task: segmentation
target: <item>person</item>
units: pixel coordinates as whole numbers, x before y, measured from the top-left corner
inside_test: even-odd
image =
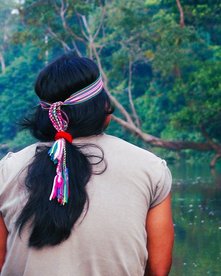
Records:
[[[113,109],[97,66],[92,60],[84,57],[76,57],[71,54],[65,54],[46,66],[38,75],[34,89],[40,101],[33,114],[23,122],[23,126],[29,129],[38,142],[27,147],[16,153],[9,153],[0,161],[0,267],[2,276],[36,275],[113,276],[168,275],[171,267],[173,240],[173,226],[170,201],[171,175],[165,161],[146,150],[137,147],[119,138],[105,134]]]

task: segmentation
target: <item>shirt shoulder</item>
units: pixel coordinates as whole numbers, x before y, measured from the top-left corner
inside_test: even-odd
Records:
[[[4,169],[8,168],[9,172],[13,172],[13,171],[17,172],[23,168],[30,160],[35,154],[35,153],[38,143],[25,147],[24,149],[23,149],[17,152],[10,152],[0,160],[0,167],[1,171],[4,167]]]
[[[13,153],[14,152],[9,152],[5,157],[0,160],[0,211],[2,211],[2,207],[7,200],[7,199],[12,198],[14,194],[16,194],[18,190],[18,185],[15,183],[19,183],[19,177],[31,161],[35,154],[36,149],[38,142],[37,144],[33,144],[17,152]]]
[[[118,152],[118,154],[127,154],[127,157],[133,156],[133,158],[136,157],[143,158],[150,161],[155,162],[160,162],[162,159],[153,153],[145,149],[139,147],[120,138],[113,136],[104,134],[104,138],[103,140],[105,145],[109,146],[110,150],[114,152]]]
[[[149,187],[150,201],[150,207],[153,207],[159,204],[167,197],[170,192],[172,183],[172,176],[170,171],[165,160],[159,157],[153,153],[145,149],[143,149],[114,136],[105,135],[104,139],[105,149],[111,155],[111,159],[117,166],[122,167],[124,172],[129,176],[133,177],[137,183],[141,180],[144,185]]]

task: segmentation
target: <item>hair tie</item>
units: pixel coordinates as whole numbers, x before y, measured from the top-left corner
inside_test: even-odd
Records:
[[[63,138],[70,143],[72,143],[73,139],[72,135],[69,133],[64,131],[60,131],[58,132],[57,132],[54,139],[55,139],[55,141],[59,139]]]

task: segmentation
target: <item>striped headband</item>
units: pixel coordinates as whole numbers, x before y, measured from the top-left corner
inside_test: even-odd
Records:
[[[70,133],[66,132],[68,126],[69,120],[67,115],[62,109],[61,111],[61,106],[66,105],[73,105],[82,103],[94,97],[102,91],[103,87],[103,81],[100,75],[97,80],[88,86],[73,94],[67,99],[63,102],[61,101],[50,103],[44,101],[40,101],[40,104],[43,109],[47,109],[49,112],[49,117],[51,122],[53,126],[57,132],[55,136],[55,141],[51,147],[48,152],[49,156],[56,166],[56,174],[54,178],[52,189],[49,200],[57,199],[58,203],[65,205],[68,201],[69,196],[70,192],[69,181],[69,177],[68,170],[66,162],[66,140],[71,144],[73,139]]]
[[[94,97],[98,94],[100,93],[103,88],[103,82],[101,76],[99,76],[97,80],[91,84],[84,88],[73,94],[67,99],[63,102],[62,101],[62,105],[74,105],[82,103]],[[48,109],[48,107],[50,107],[52,103],[49,103],[44,101],[40,101],[40,104],[43,109]]]

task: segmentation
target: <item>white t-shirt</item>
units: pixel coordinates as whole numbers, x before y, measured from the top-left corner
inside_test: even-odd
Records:
[[[29,276],[61,276],[140,276],[144,274],[148,253],[146,247],[147,240],[145,226],[146,218],[149,208],[153,207],[162,202],[170,192],[172,179],[165,161],[145,150],[137,147],[118,138],[104,134],[101,135],[75,139],[74,143],[79,144],[90,143],[95,144],[103,149],[107,167],[106,171],[100,175],[93,175],[87,185],[87,190],[89,197],[89,210],[81,223],[76,223],[69,238],[60,244],[53,247],[45,247],[39,250],[27,246],[29,235],[28,225],[24,230],[20,239],[15,225],[15,221],[26,201],[28,195],[24,185],[24,180],[27,165],[33,160],[36,148],[40,143],[34,144],[16,153],[10,153],[0,161],[0,210],[9,233],[7,243],[7,255],[1,274],[3,276],[18,276],[22,275]],[[96,150],[92,147],[89,151]]]

